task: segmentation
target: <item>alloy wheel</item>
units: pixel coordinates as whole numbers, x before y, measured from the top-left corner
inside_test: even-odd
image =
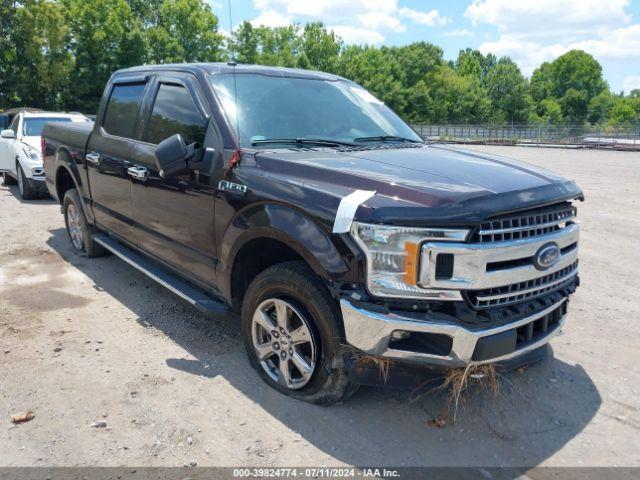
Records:
[[[80,213],[78,209],[74,203],[70,203],[67,208],[67,226],[69,235],[72,242],[75,248],[79,250],[82,250],[84,246],[83,235],[82,227],[80,217]]]
[[[24,182],[25,181],[21,167],[18,164],[17,168],[18,186],[19,192],[21,196],[24,196],[25,189]]]
[[[317,359],[317,351],[309,322],[299,310],[290,303],[281,299],[272,298],[264,301],[257,307],[252,318],[252,337],[254,349],[262,367],[271,379],[287,389],[296,390],[305,386],[310,380],[316,367]]]

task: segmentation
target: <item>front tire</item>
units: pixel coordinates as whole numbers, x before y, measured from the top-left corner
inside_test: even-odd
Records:
[[[16,180],[7,173],[6,172],[2,174],[3,178],[3,185],[8,187],[9,186],[17,185],[16,184]]]
[[[248,287],[242,306],[242,334],[250,362],[264,380],[275,389],[289,396],[308,402],[325,405],[337,403],[347,399],[358,387],[349,380],[340,345],[340,314],[336,303],[323,283],[303,262],[296,261],[279,264],[269,268],[259,274]]]
[[[78,193],[76,189],[70,189],[65,192],[63,203],[63,210],[67,231],[74,251],[79,254],[85,254],[90,258],[104,256],[107,252],[104,248],[93,240],[94,229],[88,223],[84,214]]]
[[[16,168],[18,189],[20,197],[24,200],[30,200],[36,198],[37,194],[30,184],[19,162],[16,162]]]

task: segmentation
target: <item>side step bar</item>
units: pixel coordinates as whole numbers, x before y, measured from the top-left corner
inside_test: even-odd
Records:
[[[160,284],[205,314],[217,314],[217,315],[229,313],[230,309],[227,305],[215,299],[169,272],[163,269],[148,259],[122,244],[104,233],[93,235],[93,240],[115,255]]]

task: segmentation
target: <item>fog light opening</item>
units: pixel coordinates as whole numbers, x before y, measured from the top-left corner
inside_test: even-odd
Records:
[[[427,354],[438,356],[448,356],[451,352],[453,341],[452,337],[443,334],[416,332],[412,332],[401,330],[397,330],[391,333],[389,344],[390,349]]]

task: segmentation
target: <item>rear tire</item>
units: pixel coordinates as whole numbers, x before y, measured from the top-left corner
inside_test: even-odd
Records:
[[[104,256],[107,252],[104,248],[93,240],[94,228],[88,223],[84,214],[78,193],[76,189],[70,189],[65,192],[63,203],[63,210],[65,222],[73,250],[79,254],[84,254],[90,258]]]
[[[243,338],[250,362],[266,383],[282,393],[303,401],[324,405],[345,401],[358,387],[349,380],[340,342],[341,335],[341,317],[337,304],[326,287],[304,262],[294,261],[276,265],[261,272],[249,286],[243,299],[241,325]]]
[[[2,174],[3,178],[3,182],[2,182],[4,186],[11,186],[16,185],[16,180],[7,173],[4,173]]]
[[[19,162],[16,162],[16,167],[18,190],[20,197],[24,200],[31,200],[36,198],[37,194],[30,184]]]

